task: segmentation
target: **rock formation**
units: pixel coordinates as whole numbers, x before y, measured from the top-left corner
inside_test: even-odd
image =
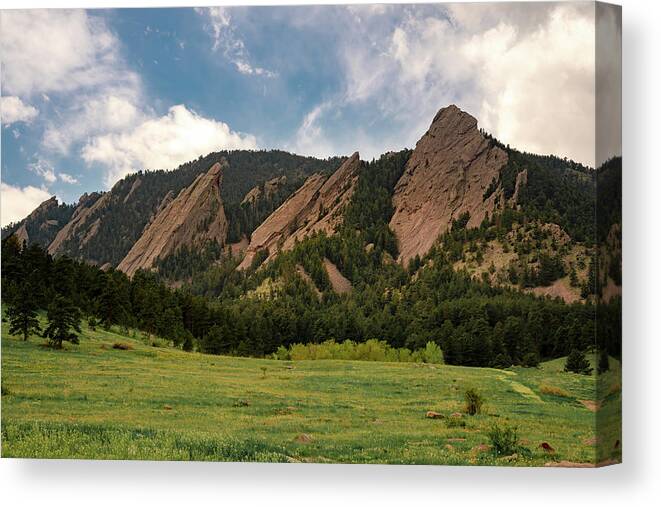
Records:
[[[323,265],[326,271],[333,289],[338,294],[344,294],[352,292],[352,284],[339,270],[336,265],[332,263],[329,259],[325,258],[323,260]]]
[[[138,269],[151,269],[157,260],[175,252],[182,247],[203,246],[206,241],[214,241],[224,246],[228,227],[220,192],[224,166],[217,162],[204,174],[199,175],[191,185],[184,189],[172,200],[162,207],[118,266],[118,268],[131,277]]]
[[[94,222],[89,220],[95,212],[106,206],[111,193],[106,193],[102,194],[95,192],[90,194],[85,193],[80,198],[78,204],[73,213],[70,220],[60,229],[48,248],[48,252],[52,255],[60,254],[64,244],[68,241],[78,236],[85,237],[88,242],[98,229],[98,224],[94,227]],[[95,229],[91,234],[90,229]]]
[[[14,232],[13,236],[15,236],[19,243],[20,246],[24,243],[29,243],[29,237],[25,223],[24,223]]]
[[[266,181],[263,185],[258,185],[252,188],[245,196],[241,202],[241,205],[249,204],[254,205],[262,198],[268,199],[281,187],[285,184],[287,180],[286,176],[280,176]]]
[[[311,175],[301,187],[293,194],[260,225],[252,234],[248,249],[239,269],[247,269],[251,264],[257,252],[261,250],[268,250],[268,259],[273,258],[278,251],[291,249],[297,241],[316,232],[323,231],[330,235],[334,233],[341,222],[343,209],[350,199],[356,184],[361,163],[357,151],[349,158],[331,175],[327,178],[320,174]]]
[[[486,190],[507,162],[507,153],[494,145],[478,130],[476,119],[453,105],[439,110],[426,134],[419,140],[402,176],[396,185],[393,200],[394,213],[389,225],[398,238],[400,252],[399,261],[406,262],[417,255],[424,255],[431,247],[440,234],[448,230],[453,220],[465,212],[470,214],[468,227],[479,226],[487,213],[492,213],[502,196],[500,188],[485,200],[483,196]]]

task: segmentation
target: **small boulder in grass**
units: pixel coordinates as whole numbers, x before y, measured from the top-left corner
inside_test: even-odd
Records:
[[[556,453],[555,452],[555,450],[551,445],[546,442],[542,442],[539,447],[543,449],[546,452],[550,454]]]
[[[115,342],[112,347],[113,349],[120,350],[129,350],[133,349],[132,345],[127,343],[119,342]]]
[[[169,405],[164,405],[163,408],[164,410],[168,410],[168,411],[173,409],[173,407]]]
[[[294,440],[299,443],[309,443],[313,441],[314,440],[312,436],[308,434],[304,433],[298,435]]]
[[[463,416],[463,414],[459,412],[454,412],[449,416],[452,418],[462,418]]]
[[[426,416],[427,418],[436,419],[441,419],[446,417],[442,414],[431,410],[426,412]]]

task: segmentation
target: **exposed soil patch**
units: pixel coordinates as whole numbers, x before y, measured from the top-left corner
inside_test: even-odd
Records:
[[[600,403],[590,400],[577,400],[585,407],[592,412],[597,412],[600,408]]]
[[[580,300],[580,296],[579,289],[570,287],[567,277],[554,281],[550,286],[544,287],[536,287],[531,290],[534,294],[544,296],[559,297],[567,303],[573,303]]]

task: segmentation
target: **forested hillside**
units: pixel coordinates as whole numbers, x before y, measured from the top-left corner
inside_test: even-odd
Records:
[[[430,341],[440,345],[449,364],[502,367],[514,364],[533,366],[541,360],[566,355],[572,350],[595,347],[595,305],[590,301],[574,304],[524,293],[517,288],[473,277],[466,270],[457,270],[448,242],[468,244],[481,238],[504,236],[528,219],[522,211],[506,210],[478,229],[468,229],[458,220],[450,231],[424,258],[414,260],[406,267],[392,261],[398,249],[387,223],[392,212],[389,196],[411,153],[405,151],[365,164],[340,231],[331,237],[321,233],[308,238],[261,268],[243,272],[235,269],[239,259],[228,257],[194,274],[191,284],[179,290],[168,289],[157,273],[138,272],[132,279],[115,270],[104,272],[87,264],[61,257],[54,259],[37,246],[21,248],[14,236],[3,242],[3,273],[4,301],[11,305],[29,292],[43,309],[58,296],[73,302],[88,316],[106,326],[134,327],[189,350],[195,348],[212,353],[264,356],[295,343],[317,343],[331,339],[336,341],[380,339],[397,348],[421,349]],[[330,261],[351,283],[351,291],[340,295],[334,291],[325,262]],[[613,356],[619,356],[620,336],[614,335],[606,340]],[[615,314],[619,308],[619,298],[602,307],[604,312]]]

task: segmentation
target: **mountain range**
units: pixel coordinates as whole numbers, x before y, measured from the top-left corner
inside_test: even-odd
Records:
[[[228,258],[237,259],[236,270],[253,270],[314,235],[334,236],[347,222],[347,213],[362,179],[379,167],[383,170],[374,177],[390,179],[373,190],[376,203],[383,201],[379,219],[386,223],[379,240],[374,239],[364,247],[371,250],[377,241],[384,263],[420,264],[433,247],[449,251],[455,268],[495,285],[518,286],[523,290],[559,297],[568,302],[586,299],[592,291],[586,289],[595,241],[594,214],[598,171],[563,158],[523,153],[504,145],[479,128],[476,119],[453,105],[441,109],[413,150],[385,154],[371,163],[360,160],[359,153],[323,160],[277,151],[223,151],[203,156],[172,171],[137,172],[121,180],[109,191],[84,194],[75,205],[62,204],[54,197],[42,203],[26,218],[3,229],[3,239],[14,234],[19,240],[44,246],[52,256],[69,256],[106,269],[115,268],[132,277],[138,270],[158,271],[173,285],[190,282],[193,272],[166,268],[195,254],[205,259],[195,270],[201,271]],[[323,264],[330,278],[352,278],[326,259]],[[483,230],[483,234],[468,241],[454,237],[461,230]],[[617,293],[617,280],[606,276],[601,282],[613,293]],[[514,222],[504,229],[497,229],[494,219]]]

